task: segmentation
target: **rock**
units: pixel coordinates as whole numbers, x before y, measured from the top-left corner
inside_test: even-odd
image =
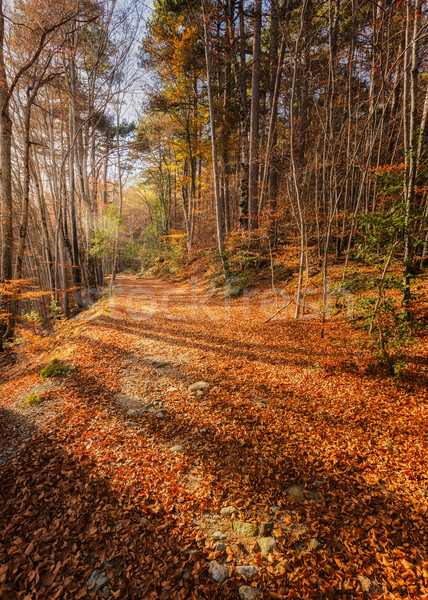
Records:
[[[204,395],[204,391],[200,390],[197,390],[196,393],[197,397],[203,397]]]
[[[140,428],[137,432],[138,435],[144,435],[146,432],[147,431],[143,428]]]
[[[312,538],[309,543],[308,546],[308,548],[312,551],[316,551],[322,548],[322,543],[316,538]]]
[[[140,423],[138,423],[130,421],[126,421],[125,423],[125,427],[129,428],[140,427]]]
[[[240,586],[238,590],[240,598],[243,600],[256,600],[256,599],[261,597],[261,593],[259,589],[248,586]]]
[[[223,540],[227,539],[227,534],[226,536],[223,532],[217,531],[213,533],[211,537],[214,540]]]
[[[140,520],[141,525],[142,524],[146,524],[148,523],[148,519],[144,517],[143,516]]]
[[[291,529],[291,536],[293,540],[299,540],[304,537],[308,535],[308,531],[306,527],[301,523],[294,523]]]
[[[259,527],[259,533],[261,537],[268,537],[271,533],[273,529],[273,523],[271,522],[262,522]]]
[[[359,575],[361,576],[357,576],[357,579],[361,585],[362,589],[368,594],[371,595],[379,594],[383,592],[383,587],[378,584],[367,577],[365,576]]]
[[[273,554],[273,551],[276,547],[276,542],[274,538],[270,537],[263,537],[258,540],[258,544],[260,548],[262,556],[268,556],[269,554]]]
[[[215,552],[223,552],[225,551],[227,547],[226,544],[220,543],[220,542],[216,544],[215,548]]]
[[[254,523],[238,521],[233,521],[233,529],[240,535],[246,537],[254,537],[258,535],[258,525]]]
[[[304,489],[302,486],[298,485],[291,485],[286,490],[288,495],[295,500],[299,502],[304,502],[306,499],[304,493]]]
[[[225,506],[227,507],[223,507],[220,511],[220,514],[225,516],[229,516],[229,517],[238,512],[236,508],[233,506]]]
[[[209,567],[211,576],[213,580],[219,583],[223,583],[229,576],[229,570],[216,561],[215,560],[210,562]]]
[[[170,387],[168,388],[167,388],[166,392],[169,393],[175,392],[180,390],[179,389],[175,387]]]
[[[99,569],[95,569],[92,573],[88,580],[87,585],[88,589],[92,589],[92,591],[97,592],[104,587],[105,587],[108,582],[108,580],[104,572]]]
[[[155,413],[155,416],[159,419],[163,419],[165,418],[165,414],[163,412],[159,411]]]
[[[129,409],[127,412],[127,416],[130,417],[137,417],[143,414],[144,414],[145,410],[143,409]]]
[[[206,382],[203,381],[199,381],[189,386],[188,389],[191,392],[203,391],[202,392],[209,390],[210,384]]]
[[[281,562],[276,566],[276,571],[279,575],[283,575],[288,569],[287,569],[289,562],[288,564],[288,560],[285,560]]]
[[[170,451],[176,453],[180,453],[184,451],[184,447],[182,445],[178,444],[170,448]]]
[[[247,579],[249,580],[253,578],[259,571],[258,567],[253,565],[249,565],[247,566],[237,566],[235,570],[239,575],[243,576]]]
[[[103,595],[106,600],[110,597],[111,593],[109,587],[107,586],[105,586],[102,591],[103,593]]]

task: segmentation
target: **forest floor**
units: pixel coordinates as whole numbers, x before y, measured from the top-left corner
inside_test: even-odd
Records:
[[[359,344],[347,322],[331,320],[322,340],[318,320],[294,321],[283,313],[264,323],[275,311],[273,300],[263,293],[227,300],[186,283],[120,276],[113,295],[60,327],[56,340],[43,351],[0,368],[0,599],[9,600],[110,598],[131,599],[251,598],[428,599],[428,446],[427,341],[421,339],[408,355],[409,372],[399,380],[370,364],[372,358]],[[52,356],[74,363],[76,371],[41,383],[40,370]],[[36,406],[23,402],[31,392],[41,392],[46,399]],[[196,392],[188,388],[200,380],[209,384]]]

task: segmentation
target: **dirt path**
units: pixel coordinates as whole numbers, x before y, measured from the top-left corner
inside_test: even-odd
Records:
[[[51,354],[74,362],[77,369],[53,387],[43,408],[23,407],[22,400],[37,383],[40,363],[24,371],[18,366],[3,372],[0,420],[10,431],[15,418],[27,433],[16,461],[1,469],[0,597],[6,599],[153,598],[238,598],[240,585],[253,585],[267,598],[422,598],[428,593],[427,468],[427,398],[423,380],[416,379],[408,390],[387,379],[364,370],[363,357],[350,344],[342,324],[331,328],[321,346],[316,322],[295,323],[286,318],[262,323],[274,310],[273,300],[263,293],[227,302],[192,285],[120,277],[113,299],[91,310],[65,329],[62,344]],[[227,568],[224,583],[213,581],[208,565],[214,560]],[[239,565],[257,566],[252,584],[234,570]],[[203,379],[210,388],[198,394],[188,390],[190,385]],[[263,557],[261,537],[269,539],[274,552]],[[220,513],[221,507],[231,507],[232,517]],[[34,420],[38,410],[50,420]],[[236,519],[248,525],[231,528]]]

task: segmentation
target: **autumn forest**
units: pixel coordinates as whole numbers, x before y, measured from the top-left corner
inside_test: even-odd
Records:
[[[6,600],[151,599],[428,600],[428,3],[419,0],[73,0],[0,0],[0,598]]]

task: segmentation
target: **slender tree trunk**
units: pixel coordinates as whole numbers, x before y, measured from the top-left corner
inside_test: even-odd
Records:
[[[254,26],[253,49],[252,82],[251,105],[250,133],[249,152],[249,190],[248,194],[249,202],[249,229],[253,230],[257,228],[258,224],[257,212],[258,206],[259,155],[259,124],[260,102],[260,75],[261,53],[261,32],[262,10],[262,0],[255,0],[254,9]]]

